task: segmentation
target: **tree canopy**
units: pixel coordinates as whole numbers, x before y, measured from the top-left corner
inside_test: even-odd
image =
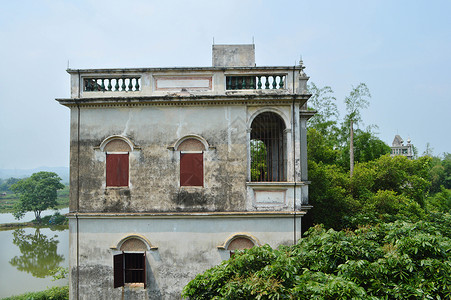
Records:
[[[4,179],[0,179],[0,191],[5,192],[10,191],[10,187],[14,184],[18,182],[21,179],[17,178],[11,177],[10,178],[3,180]]]
[[[61,178],[55,173],[51,172],[39,172],[33,174],[29,177],[21,180],[11,186],[11,190],[20,195],[19,200],[20,200],[14,208],[14,216],[18,219],[22,218],[26,212],[30,211],[34,212],[36,220],[40,220],[40,216],[41,212],[47,209],[56,207],[57,203],[57,190],[64,188],[64,185],[60,182]]]

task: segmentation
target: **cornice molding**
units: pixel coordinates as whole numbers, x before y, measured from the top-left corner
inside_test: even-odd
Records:
[[[268,95],[215,95],[183,96],[157,96],[135,97],[115,97],[93,98],[62,98],[56,99],[59,103],[65,106],[70,107],[78,106],[83,107],[130,107],[153,106],[184,106],[227,105],[288,105],[294,102],[302,104],[309,99],[309,95],[279,95],[272,94]]]

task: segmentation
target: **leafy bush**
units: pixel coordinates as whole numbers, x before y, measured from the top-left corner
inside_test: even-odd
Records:
[[[69,298],[69,287],[67,286],[63,286],[61,287],[53,287],[46,289],[48,290],[37,292],[32,292],[16,296],[5,298],[2,300],[68,300]]]
[[[67,218],[63,215],[59,214],[61,213],[57,211],[52,215],[43,217],[38,221],[39,220],[34,220],[33,222],[42,224],[55,225],[63,225],[67,224]]]
[[[441,191],[437,193],[433,196],[428,198],[426,204],[426,206],[429,211],[438,212],[446,212],[451,213],[451,190],[447,190],[442,186],[440,190]]]
[[[183,296],[192,299],[349,299],[449,299],[451,295],[451,229],[450,224],[451,218],[449,214],[443,214],[435,220],[412,223],[399,221],[371,226],[361,227],[356,230],[347,230],[337,231],[319,226],[312,227],[303,239],[293,246],[282,246],[278,249],[273,249],[267,245],[236,253],[231,259],[197,276],[183,289]]]

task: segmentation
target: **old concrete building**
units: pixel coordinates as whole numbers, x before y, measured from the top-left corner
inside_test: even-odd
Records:
[[[300,238],[302,217],[308,210],[307,150],[306,123],[313,113],[305,108],[309,96],[306,90],[307,77],[303,65],[291,66],[257,67],[255,63],[254,45],[213,45],[213,67],[67,70],[71,77],[71,99],[56,99],[71,110],[71,185],[69,222],[70,236],[70,299],[180,299],[182,287],[198,274],[228,258],[233,250],[268,244],[274,247],[284,244],[293,244]]]
[[[391,157],[397,156],[400,155],[408,157],[409,159],[413,159],[413,146],[411,143],[410,137],[407,141],[407,143],[405,146],[403,139],[399,136],[401,135],[396,135],[392,143],[391,150]]]

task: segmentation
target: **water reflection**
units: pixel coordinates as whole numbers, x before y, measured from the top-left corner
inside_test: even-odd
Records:
[[[41,233],[39,228],[36,228],[35,233],[26,234],[24,229],[18,229],[13,232],[13,244],[19,247],[21,255],[14,257],[8,262],[19,270],[27,272],[38,278],[43,278],[50,275],[50,271],[58,267],[63,260],[64,262],[64,256],[57,253],[57,246],[59,242],[56,235],[50,239],[46,235]]]

